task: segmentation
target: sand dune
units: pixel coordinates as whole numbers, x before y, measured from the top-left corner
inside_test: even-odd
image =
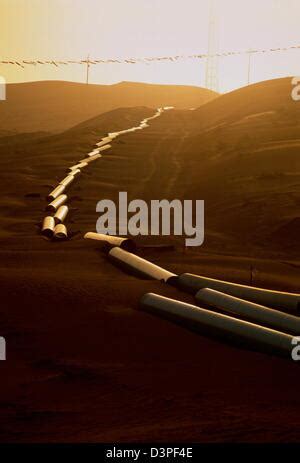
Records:
[[[290,98],[290,79],[280,79],[275,81],[265,82],[222,96],[193,112],[191,124],[193,128],[185,142],[180,154],[184,168],[178,173],[176,182],[181,196],[196,198],[202,197],[206,200],[207,234],[206,246],[215,250],[222,243],[223,252],[237,252],[241,255],[280,256],[299,258],[300,248],[294,237],[299,233],[300,165],[299,156],[300,106]],[[282,230],[281,239],[275,242],[272,238],[278,229]]]
[[[261,82],[227,93],[195,110],[193,113],[193,119],[198,128],[212,128],[225,122],[226,124],[233,123],[251,122],[251,118],[255,122],[261,123],[261,119],[268,117],[276,119],[294,119],[294,124],[299,123],[299,105],[292,99],[291,95],[292,87],[291,82],[292,78],[281,78],[268,81]]]
[[[105,112],[122,107],[148,106],[152,108],[168,105],[172,105],[181,108],[188,108],[194,105],[199,106],[218,95],[214,92],[197,87],[147,84],[124,82],[113,85],[89,85],[69,82],[49,81],[13,84],[7,84],[7,99],[0,104],[0,123],[1,131],[19,132],[34,132],[38,131],[57,132],[65,130],[81,122]]]
[[[297,141],[299,137],[298,116],[300,105],[290,106],[288,81],[281,80],[254,86],[223,96],[195,111],[172,110],[151,121],[148,128],[121,137],[112,142],[112,148],[70,187],[68,225],[72,239],[63,243],[51,242],[42,238],[39,227],[45,212],[46,196],[71,165],[79,161],[108,132],[129,128],[155,112],[147,107],[116,109],[105,114],[84,116],[80,124],[59,134],[26,141],[10,137],[0,145],[1,190],[0,283],[2,298],[0,334],[7,339],[8,361],[2,363],[0,428],[2,441],[28,442],[163,441],[226,442],[247,441],[299,441],[298,412],[300,401],[296,385],[299,374],[299,365],[279,358],[243,350],[190,332],[138,310],[138,301],[144,292],[152,292],[193,303],[193,298],[161,283],[137,279],[112,265],[94,242],[82,239],[85,232],[94,231],[98,215],[95,210],[96,202],[104,198],[117,199],[119,191],[128,191],[129,198],[157,199],[164,198],[204,199],[206,203],[206,241],[203,248],[185,250],[179,237],[166,237],[168,244],[173,243],[176,251],[146,248],[138,250],[140,255],[176,273],[187,271],[236,282],[289,291],[299,291],[299,250],[295,228],[299,226],[299,161]],[[138,244],[153,241],[147,238],[138,240]]]

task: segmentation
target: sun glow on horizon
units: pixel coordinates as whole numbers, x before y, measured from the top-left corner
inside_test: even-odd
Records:
[[[85,59],[88,55],[93,59],[187,55],[207,52],[208,45],[209,9],[210,0],[188,0],[184,2],[177,0],[84,0],[0,0],[0,19],[1,59]],[[274,48],[300,44],[300,37],[298,19],[300,15],[300,2],[293,0],[217,0],[219,52],[266,48]],[[126,81],[205,86],[205,70],[206,60],[185,60],[174,62],[157,62],[132,64],[101,64],[90,67],[90,83],[108,84]],[[11,65],[0,65],[0,73],[9,82],[17,82],[39,80],[68,80],[78,82],[86,81],[86,69],[83,65],[74,64],[57,68],[49,65],[28,66],[24,69]],[[282,52],[252,55],[250,82],[300,74],[300,49]],[[248,81],[248,55],[219,58],[218,75],[221,93],[246,85]]]

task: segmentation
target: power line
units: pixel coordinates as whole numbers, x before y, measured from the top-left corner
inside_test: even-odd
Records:
[[[197,54],[185,55],[165,56],[147,57],[120,59],[92,59],[88,58],[83,60],[60,60],[56,59],[48,60],[37,59],[31,60],[15,60],[11,59],[7,60],[0,60],[0,65],[16,65],[22,68],[29,65],[37,66],[40,65],[52,65],[56,67],[75,64],[82,65],[115,64],[134,64],[143,63],[145,64],[158,61],[168,61],[175,62],[179,60],[192,59],[201,59],[236,56],[240,55],[270,53],[300,49],[300,45],[295,45],[293,46],[273,48],[229,51],[220,53],[210,54]]]

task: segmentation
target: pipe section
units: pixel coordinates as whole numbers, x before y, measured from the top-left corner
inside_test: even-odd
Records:
[[[65,225],[63,224],[57,224],[54,230],[54,238],[58,240],[66,240],[68,236],[67,231],[67,229]]]
[[[70,174],[71,175],[69,175],[63,179],[60,183],[60,185],[64,185],[66,187],[70,185],[74,180],[75,178],[74,176]]]
[[[51,237],[53,236],[55,225],[54,217],[48,216],[44,218],[42,226],[42,234],[50,238]]]
[[[145,278],[150,279],[160,280],[166,282],[171,279],[177,276],[176,275],[142,258],[137,256],[117,247],[113,247],[108,254],[109,259],[126,270],[128,270],[140,276]]]
[[[84,235],[84,239],[89,239],[101,242],[101,243],[106,244],[112,247],[119,247],[121,248],[129,251],[135,249],[135,245],[134,241],[128,238],[121,237],[117,236],[114,236],[92,232],[88,232]]]
[[[209,306],[213,309],[217,308],[227,313],[237,315],[243,317],[252,322],[267,326],[271,328],[291,334],[300,335],[300,318],[295,316],[272,309],[222,293],[209,288],[203,288],[196,293],[196,300],[201,304],[205,304]]]
[[[57,209],[66,202],[67,198],[67,195],[63,194],[59,196],[53,201],[49,204],[47,205],[46,210],[47,210],[51,211],[56,212]]]
[[[51,192],[47,197],[48,200],[51,201],[55,199],[64,192],[65,188],[65,185],[63,185],[59,184],[55,189],[51,191]]]
[[[63,223],[67,215],[69,210],[67,205],[64,205],[59,207],[54,216],[55,225],[56,224]]]
[[[180,288],[194,294],[202,288],[209,288],[226,293],[230,295],[266,306],[274,308],[286,310],[287,312],[299,313],[300,305],[300,294],[291,293],[268,290],[260,288],[248,286],[220,280],[185,273],[178,276],[177,283]]]
[[[152,293],[146,293],[140,301],[141,309],[176,322],[203,334],[221,338],[231,342],[233,341],[241,346],[246,346],[256,350],[260,350],[287,356],[291,356],[291,352],[293,347],[292,342],[293,337],[287,334],[228,316],[220,314],[201,308],[179,301],[171,299]]]

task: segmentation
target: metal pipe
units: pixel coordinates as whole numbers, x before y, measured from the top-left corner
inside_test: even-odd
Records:
[[[64,205],[59,207],[54,216],[55,225],[56,224],[63,223],[67,215],[69,210],[67,205]]]
[[[178,286],[184,290],[194,294],[202,288],[210,288],[253,302],[274,308],[287,310],[289,312],[298,313],[300,308],[300,294],[275,291],[254,287],[229,282],[186,273],[179,275],[177,282]]]
[[[93,232],[88,232],[84,235],[84,239],[90,239],[94,240],[99,241],[112,247],[119,247],[126,250],[132,250],[136,248],[134,241],[128,238],[121,237],[102,234],[97,233]]]
[[[98,149],[94,149],[94,150],[88,153],[87,156],[92,156],[99,153],[99,150]]]
[[[67,198],[67,196],[66,194],[62,194],[55,199],[49,204],[47,205],[46,210],[47,210],[51,211],[56,212],[57,209],[66,202]]]
[[[112,141],[113,138],[111,137],[104,137],[100,142],[96,143],[96,146],[100,147],[103,146]]]
[[[70,174],[71,175],[69,175],[63,179],[60,183],[60,185],[64,185],[66,187],[70,185],[74,180],[75,178],[74,176]]]
[[[49,195],[47,197],[48,200],[51,201],[55,199],[64,192],[65,188],[65,185],[63,185],[59,184],[55,189],[51,191]]]
[[[79,169],[72,169],[70,173],[72,176],[77,177],[81,172],[81,170]]]
[[[85,160],[85,164],[86,162],[87,164],[96,160],[101,157],[103,156],[99,153],[100,154],[96,154],[92,156],[90,156],[86,158],[85,158],[84,162]]]
[[[111,148],[111,145],[110,144],[106,144],[106,145],[99,148],[98,151],[101,152],[102,152],[106,150]]]
[[[207,304],[213,309],[217,308],[228,313],[244,317],[249,321],[261,324],[277,330],[292,334],[296,334],[300,335],[300,318],[295,316],[291,315],[260,305],[231,296],[209,288],[203,288],[196,293],[196,300],[201,304]]]
[[[184,325],[202,334],[220,337],[230,342],[235,341],[240,346],[245,346],[273,353],[290,356],[293,347],[292,342],[293,337],[291,335],[284,333],[225,315],[217,313],[182,302],[151,293],[146,293],[139,302],[142,309]]]
[[[42,228],[42,234],[48,237],[52,237],[54,232],[55,224],[54,218],[50,216],[46,216],[43,221]]]
[[[113,247],[108,254],[109,259],[115,263],[139,276],[149,279],[161,280],[166,282],[171,279],[177,276],[176,275],[144,259],[117,247]]]
[[[77,170],[77,169],[81,169],[87,166],[89,164],[84,160],[81,161],[77,164],[67,169],[70,171]]]
[[[68,235],[67,233],[67,229],[65,225],[63,224],[59,224],[55,226],[54,233],[54,238],[59,240],[63,240],[67,239]]]

